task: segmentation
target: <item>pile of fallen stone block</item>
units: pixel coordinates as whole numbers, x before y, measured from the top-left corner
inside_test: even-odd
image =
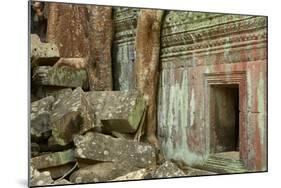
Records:
[[[84,69],[75,69],[68,67],[58,67],[54,66],[59,59],[59,54],[56,46],[48,43],[40,43],[38,36],[31,36],[31,43],[32,86],[33,92],[31,107],[30,123],[31,145],[31,153],[30,170],[31,186],[96,182],[115,181],[166,177],[185,176],[186,174],[173,163],[169,161],[167,161],[161,165],[157,165],[155,148],[149,144],[141,141],[140,138],[143,133],[143,125],[146,112],[146,106],[145,101],[141,95],[136,91],[87,91],[87,75]]]

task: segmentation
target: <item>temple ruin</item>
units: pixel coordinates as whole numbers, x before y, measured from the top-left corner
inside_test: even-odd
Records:
[[[104,7],[88,8],[93,5],[84,5],[45,3],[47,24],[46,39],[41,40],[35,31],[31,38],[31,82],[32,104],[31,141],[33,145],[31,162],[33,170],[39,170],[36,177],[32,175],[35,186],[44,171],[50,172],[47,178],[47,185],[59,180],[65,183],[98,182],[182,176],[209,175],[216,174],[267,171],[267,17],[261,16],[166,10],[162,12],[160,17],[148,15],[147,20],[154,19],[159,23],[159,53],[157,53],[157,44],[147,41],[146,53],[153,49],[150,61],[155,61],[154,55],[159,54],[156,80],[157,84],[155,102],[156,134],[160,147],[160,151],[154,150],[154,145],[145,140],[147,119],[153,115],[153,110],[149,111],[150,104],[147,100],[148,93],[138,90],[136,77],[137,65],[142,54],[138,50],[140,37],[137,36],[140,15],[144,9],[119,7]],[[40,164],[36,161],[45,160],[46,154],[50,158],[65,155],[57,164],[49,163]],[[87,173],[94,170],[103,172],[104,177]],[[155,23],[147,28],[157,33]],[[76,170],[71,171],[72,175],[64,174],[75,165]],[[66,11],[65,15],[59,16],[59,9]],[[125,145],[134,157],[125,152]],[[94,156],[88,151],[98,151]],[[101,19],[99,23],[90,17]],[[76,11],[75,18],[70,11]],[[140,154],[138,148],[145,148]],[[99,143],[103,142],[115,148]],[[122,154],[115,151],[120,150]],[[63,20],[68,20],[68,24]]]

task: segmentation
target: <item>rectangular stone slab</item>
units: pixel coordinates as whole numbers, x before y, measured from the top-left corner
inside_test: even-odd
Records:
[[[52,66],[53,65],[58,61],[60,57],[58,48],[57,47],[54,43],[43,43],[41,42],[39,37],[35,34],[31,34],[31,46],[30,53],[32,67],[46,65]]]
[[[83,69],[77,69],[70,67],[65,67],[67,66],[61,67],[42,66],[38,66],[33,69],[32,82],[37,85],[52,86],[57,86],[74,88],[79,87],[86,89],[88,88],[88,83],[87,74],[85,70]]]
[[[69,150],[58,152],[47,154],[46,154],[32,158],[31,161],[31,165],[36,169],[45,169],[47,168],[60,166],[68,163],[75,162],[74,151],[73,149],[69,149]]]
[[[75,156],[78,158],[86,159],[103,162],[120,162],[124,161],[130,164],[135,167],[142,168],[155,165],[156,161],[155,153],[155,149],[151,145],[139,142],[129,140],[114,138],[110,136],[98,133],[88,132],[85,136],[80,135],[74,136],[74,143],[76,147],[75,152]]]
[[[95,127],[97,127],[94,122],[94,113],[82,89],[77,87],[71,94],[67,94],[66,97],[60,97],[53,105],[53,110],[51,116],[51,120],[52,134],[55,140],[58,144],[63,146],[68,144],[68,143],[72,142],[73,135],[78,134],[82,134],[87,131]]]
[[[92,91],[87,93],[87,98],[92,105],[94,109],[96,115],[103,125],[103,129],[107,132],[115,131],[123,133],[134,133],[137,129],[139,125],[141,118],[144,113],[145,109],[145,102],[143,97],[136,91]]]
[[[48,96],[50,97],[47,97],[37,101],[31,103],[31,112],[30,121],[31,130],[30,128],[31,134],[31,138],[36,140],[39,139],[44,136],[44,134],[50,131],[51,131],[50,124],[50,112],[53,101],[54,103],[54,99],[52,96]]]

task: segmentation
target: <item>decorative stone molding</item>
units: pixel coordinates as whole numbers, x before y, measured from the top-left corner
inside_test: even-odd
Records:
[[[134,88],[134,82],[133,75],[135,56],[135,42],[137,22],[138,14],[140,9],[126,8],[113,8],[113,18],[115,34],[114,33],[113,48],[113,65],[114,71],[113,75],[114,79],[114,90],[128,90]]]
[[[114,8],[113,11],[113,17],[115,33],[114,42],[115,43],[119,44],[120,43],[124,43],[132,41],[134,41],[135,35],[135,30],[137,26],[137,19],[139,11],[139,9],[125,8]]]
[[[241,50],[246,50],[250,48],[261,48],[262,45],[266,49],[267,33],[267,17],[235,15],[228,15],[208,13],[180,12],[171,12],[173,11],[167,13],[163,26],[161,40],[161,59],[163,62],[172,60],[170,58],[183,57],[187,58],[192,57],[196,52],[196,56],[205,56],[209,56],[212,54],[219,53],[220,50],[232,50],[236,48]]]

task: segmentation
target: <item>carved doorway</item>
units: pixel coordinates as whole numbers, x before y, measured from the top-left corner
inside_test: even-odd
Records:
[[[219,153],[224,152],[235,151],[239,152],[239,84],[221,84],[219,85],[215,85],[211,86],[210,95],[210,126],[211,130],[210,135],[210,139],[211,153]]]
[[[205,114],[206,122],[205,120],[206,134],[206,149],[208,156],[202,168],[211,170],[215,172],[243,172],[246,170],[248,158],[247,129],[246,118],[245,119],[247,101],[246,88],[246,77],[245,72],[236,72],[211,73],[205,74]]]

